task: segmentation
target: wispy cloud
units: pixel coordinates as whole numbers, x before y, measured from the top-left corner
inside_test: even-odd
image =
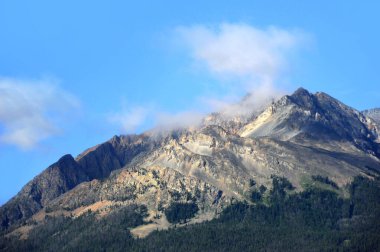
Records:
[[[134,106],[123,100],[122,103],[122,108],[120,112],[114,113],[109,113],[107,117],[110,123],[118,125],[122,133],[135,133],[153,125],[154,129],[150,132],[163,132],[185,127],[198,125],[201,121],[203,117],[203,114],[194,110],[189,110],[171,113],[161,109],[157,106],[149,105],[144,107],[142,106]]]
[[[119,125],[123,133],[131,133],[135,131],[142,125],[147,121],[152,114],[152,110],[153,111],[151,107],[145,107],[139,106],[135,107],[133,106],[129,107],[123,103],[122,109],[120,112],[114,113],[109,114],[108,117],[109,122]]]
[[[25,80],[6,78],[0,78],[0,123],[1,127],[0,136],[0,142],[4,144],[10,144],[15,145],[23,149],[29,149],[33,147],[41,141],[53,135],[60,133],[62,129],[59,126],[63,119],[62,117],[72,110],[79,108],[79,101],[71,94],[60,88],[54,80]]]
[[[280,75],[287,69],[289,63],[288,58],[294,52],[307,40],[307,35],[297,30],[287,30],[272,26],[267,28],[262,29],[242,23],[233,24],[229,23],[223,23],[216,26],[208,26],[200,25],[177,28],[176,33],[186,46],[194,62],[197,66],[201,66],[212,75],[220,79],[228,78],[233,79],[233,87],[230,88],[228,97],[232,96],[236,93],[241,93],[242,90],[249,94],[242,103],[236,104],[236,99],[232,102],[228,99],[217,97],[212,99],[208,98],[204,99],[206,103],[223,112],[227,115],[232,114],[243,114],[256,109],[283,94],[284,90],[278,84]],[[221,86],[226,84],[221,82]]]
[[[161,131],[165,131],[172,130],[178,128],[185,128],[191,126],[196,126],[200,124],[204,115],[203,113],[193,110],[187,110],[185,111],[181,111],[176,113],[160,112],[155,114],[155,120],[157,127],[157,129]]]
[[[200,99],[205,106],[207,106],[211,111],[220,112],[225,119],[241,117],[245,117],[259,112],[265,108],[268,104],[280,97],[284,94],[284,91],[278,89],[271,85],[258,85],[254,90],[248,91],[247,95],[244,97],[233,95],[222,97],[201,97]]]
[[[264,29],[257,28],[246,24],[239,24],[223,23],[217,26],[205,26],[201,25],[177,28],[177,33],[189,49],[192,57],[196,62],[205,66],[209,72],[215,75],[249,78],[248,89],[251,85],[255,85],[274,81],[278,75],[287,65],[287,55],[305,38],[304,34],[298,31],[286,30],[272,26]],[[241,83],[242,86],[248,83]]]
[[[273,100],[284,94],[284,89],[277,83],[289,65],[289,56],[298,50],[300,46],[307,40],[308,36],[297,30],[288,30],[272,26],[265,28],[259,28],[243,23],[224,23],[214,26],[197,25],[177,27],[174,32],[175,41],[185,48],[186,53],[190,56],[194,65],[217,79],[222,86],[231,84],[226,94],[205,95],[200,93],[193,103],[202,103],[202,112],[192,109],[175,113],[168,113],[157,109],[137,107],[115,114],[113,119],[121,124],[124,129],[129,131],[137,128],[149,118],[153,120],[158,129],[170,129],[197,125],[206,111],[216,111],[227,117],[246,116],[258,111]],[[242,101],[240,95],[246,92],[246,96]]]

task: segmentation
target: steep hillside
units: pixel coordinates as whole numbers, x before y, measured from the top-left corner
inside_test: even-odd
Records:
[[[136,156],[153,148],[154,144],[149,141],[143,136],[123,136],[112,138],[110,141],[96,146],[87,150],[81,154],[75,159],[70,155],[65,155],[58,161],[50,166],[26,185],[22,189],[19,193],[3,206],[0,208],[1,226],[4,228],[12,225],[16,223],[20,220],[24,220],[30,217],[48,204],[54,199],[83,182],[98,179],[103,179],[109,176],[112,171],[118,169],[131,162]]]

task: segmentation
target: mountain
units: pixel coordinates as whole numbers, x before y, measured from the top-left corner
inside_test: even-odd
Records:
[[[379,126],[372,112],[360,112],[321,92],[312,94],[302,88],[271,103],[262,111],[252,108],[250,115],[233,117],[220,113],[207,115],[200,126],[160,133],[149,132],[139,135],[115,136],[108,141],[87,150],[75,158],[68,154],[50,166],[21,189],[17,195],[0,208],[1,226],[7,235],[20,235],[25,238],[31,230],[43,224],[46,218],[61,215],[76,219],[91,210],[100,219],[109,218],[121,208],[131,206],[145,206],[144,223],[131,230],[133,235],[142,237],[157,229],[166,229],[175,225],[173,219],[181,217],[171,215],[169,210],[174,208],[185,209],[191,223],[213,219],[231,204],[244,201],[251,202],[253,193],[265,188],[272,188],[273,176],[286,178],[295,188],[297,192],[304,190],[317,177],[329,178],[330,183],[341,189],[359,175],[369,178],[376,178],[380,172],[380,145]],[[344,188],[338,192],[344,194]]]

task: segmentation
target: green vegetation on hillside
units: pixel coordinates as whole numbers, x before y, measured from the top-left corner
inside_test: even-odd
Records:
[[[312,178],[312,180],[320,182],[331,186],[336,189],[339,189],[338,185],[333,181],[331,180],[327,177],[326,177],[319,175],[313,175]]]
[[[255,198],[255,205],[240,202],[233,204],[225,209],[218,219],[197,224],[161,231],[155,231],[146,238],[142,239],[133,239],[128,228],[141,224],[145,215],[144,208],[138,207],[123,208],[98,221],[93,214],[89,213],[76,219],[60,217],[47,219],[45,225],[34,229],[27,240],[23,241],[3,237],[0,243],[0,249],[12,251],[164,251],[380,251],[380,178],[370,179],[357,176],[347,188],[350,194],[350,198],[340,198],[336,192],[318,187],[309,187],[304,191],[297,193],[293,192],[293,187],[287,179],[272,176],[273,186],[265,195],[263,189],[255,192],[261,196]],[[177,211],[191,212],[196,208],[179,204],[175,204],[166,210],[167,216],[181,216]],[[188,218],[187,215],[173,222]]]

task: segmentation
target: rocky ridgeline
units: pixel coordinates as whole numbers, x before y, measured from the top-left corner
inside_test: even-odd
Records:
[[[29,219],[37,220],[36,216],[42,214],[62,213],[75,216],[84,209],[98,210],[100,217],[112,210],[112,206],[133,204],[146,205],[151,216],[160,216],[167,207],[174,202],[195,202],[202,213],[212,213],[215,217],[222,208],[236,200],[250,200],[250,191],[261,185],[270,186],[271,175],[285,176],[301,191],[304,180],[314,175],[328,176],[339,186],[346,184],[356,175],[374,176],[380,172],[380,154],[378,128],[375,119],[345,105],[324,93],[310,94],[306,89],[298,89],[293,95],[285,96],[274,102],[260,112],[253,111],[245,116],[229,117],[222,113],[215,113],[207,116],[198,128],[176,130],[160,135],[149,133],[140,135],[116,136],[104,143],[87,150],[74,159],[71,155],[66,155],[31,181],[13,198],[0,209],[2,228],[16,227]]]

